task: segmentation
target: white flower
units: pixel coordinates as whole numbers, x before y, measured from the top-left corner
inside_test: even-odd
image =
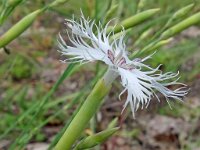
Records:
[[[149,103],[154,95],[159,101],[159,99],[155,92],[160,92],[166,99],[168,103],[168,99],[176,99],[181,100],[186,95],[188,91],[185,87],[185,85],[177,82],[178,79],[172,82],[167,83],[166,80],[175,78],[179,75],[169,72],[164,74],[159,70],[159,66],[154,69],[144,64],[143,62],[151,57],[151,55],[143,59],[138,59],[130,60],[127,55],[126,48],[124,41],[124,34],[118,38],[113,40],[113,42],[110,42],[110,36],[115,33],[111,32],[107,34],[107,30],[108,24],[103,28],[101,24],[97,26],[94,21],[87,19],[86,20],[82,14],[80,21],[76,22],[73,18],[73,20],[67,20],[67,26],[71,29],[72,35],[67,35],[73,46],[67,45],[60,35],[59,46],[62,54],[70,57],[63,61],[80,62],[84,62],[100,60],[107,64],[111,68],[117,72],[121,77],[122,82],[121,82],[125,89],[123,91],[120,95],[127,91],[127,99],[124,105],[125,109],[129,103],[133,113],[141,106],[140,108],[147,107]],[[170,85],[182,85],[181,87],[175,90],[172,90],[167,87]],[[93,31],[95,27],[97,34]]]

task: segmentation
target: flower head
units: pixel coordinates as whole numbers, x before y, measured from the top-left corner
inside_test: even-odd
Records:
[[[127,91],[127,98],[123,108],[125,108],[130,104],[133,114],[141,106],[140,108],[147,107],[149,103],[154,96],[160,101],[158,97],[155,92],[160,92],[166,99],[168,103],[168,99],[176,99],[181,100],[187,94],[188,90],[186,89],[184,84],[177,82],[178,72],[177,74],[170,72],[163,74],[159,69],[160,65],[156,68],[152,68],[144,63],[147,59],[151,58],[152,55],[145,57],[147,58],[130,60],[127,55],[126,48],[124,41],[124,32],[119,38],[115,38],[111,43],[109,38],[115,33],[113,32],[107,33],[107,28],[109,23],[103,28],[100,22],[98,25],[93,21],[89,19],[85,19],[83,14],[78,22],[74,20],[67,20],[67,24],[71,31],[71,37],[68,33],[68,37],[73,46],[67,45],[61,35],[59,42],[60,52],[65,55],[70,57],[63,61],[79,62],[90,61],[94,61],[98,60],[103,62],[106,64],[121,76],[121,82],[124,88],[125,88],[120,95]],[[181,87],[175,90],[172,90],[167,87],[170,85],[181,85]],[[165,82],[170,79],[176,79],[172,82]],[[97,33],[94,32],[94,28],[96,29]]]

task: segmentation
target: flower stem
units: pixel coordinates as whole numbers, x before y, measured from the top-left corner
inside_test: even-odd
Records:
[[[116,76],[106,77],[111,75],[111,73],[107,73],[112,71],[110,70],[108,70],[105,74],[103,78],[99,80],[90,94],[85,101],[76,115],[70,124],[61,138],[57,144],[55,148],[57,150],[70,150],[72,146],[85,128],[88,123],[93,116],[96,112],[101,104],[103,99],[107,94],[109,91],[110,90],[112,81],[116,78]],[[109,79],[109,81],[106,80]]]

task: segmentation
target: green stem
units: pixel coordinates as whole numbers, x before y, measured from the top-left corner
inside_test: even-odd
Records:
[[[117,77],[113,75],[113,73],[108,73],[112,71],[108,71],[104,76],[103,78],[99,80],[90,94],[85,101],[76,115],[70,124],[61,138],[57,144],[55,148],[57,150],[70,150],[72,146],[85,128],[88,123],[93,116],[95,114],[102,102],[104,97],[106,96],[109,91],[110,90],[112,81]]]

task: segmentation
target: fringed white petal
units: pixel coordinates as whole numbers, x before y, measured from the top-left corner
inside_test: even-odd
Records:
[[[79,21],[71,20],[67,20],[67,24],[68,26],[71,30],[71,35],[68,35],[68,39],[72,44],[72,46],[70,46],[66,43],[62,37],[63,36],[59,36],[59,42],[60,52],[64,55],[74,57],[71,59],[71,58],[66,59],[66,61],[73,61],[74,59],[73,58],[77,58],[78,60],[75,61],[91,61],[98,60],[102,61],[111,66],[114,66],[113,62],[109,59],[108,55],[108,51],[111,51],[113,54],[122,53],[122,56],[128,60],[125,49],[126,49],[124,41],[124,35],[120,36],[118,39],[114,39],[113,42],[109,42],[110,36],[114,34],[114,32],[113,31],[107,34],[107,29],[109,24],[108,22],[104,28],[103,28],[100,22],[98,26],[92,21],[88,19],[85,19],[83,15],[82,15]],[[97,32],[97,34],[96,35],[93,31],[95,28]]]
[[[134,117],[134,113],[141,105],[141,108],[147,107],[149,103],[153,96],[155,96],[159,101],[159,99],[155,92],[160,92],[166,99],[168,103],[168,99],[173,99],[182,100],[183,97],[187,94],[188,90],[183,86],[182,87],[175,90],[172,90],[167,87],[169,85],[178,85],[176,84],[183,85],[175,81],[166,84],[166,80],[171,79],[177,77],[178,74],[171,73],[159,74],[154,75],[158,70],[158,68],[154,69],[152,69],[149,71],[142,71],[138,69],[128,70],[126,70],[122,68],[118,68],[119,73],[121,76],[122,81],[122,85],[124,86],[127,91],[127,99],[124,105],[124,109],[126,108],[128,104],[130,104],[132,111]]]
[[[122,81],[122,85],[127,89],[127,98],[126,102],[124,106],[125,109],[129,103],[130,103],[133,114],[134,117],[134,113],[139,107],[140,104],[143,107],[148,105],[149,101],[150,101],[153,94],[152,95],[151,88],[151,84],[146,82],[141,79],[142,78],[140,75],[136,74],[135,73],[136,68],[132,71],[126,70],[122,68],[118,68],[119,73],[121,76]]]

